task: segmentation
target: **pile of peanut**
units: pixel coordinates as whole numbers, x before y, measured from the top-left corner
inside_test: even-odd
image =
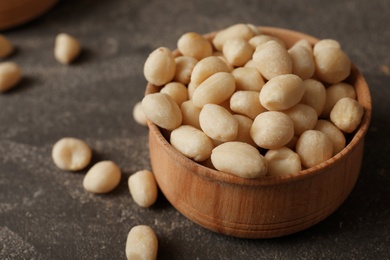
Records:
[[[304,38],[288,48],[281,39],[262,33],[259,28],[249,24],[236,24],[216,33],[215,37],[210,40],[195,32],[186,33],[180,37],[177,43],[179,55],[173,55],[172,51],[165,47],[158,48],[149,55],[144,65],[144,76],[148,82],[160,88],[159,92],[146,95],[142,101],[142,105],[137,104],[133,111],[135,120],[141,124],[146,124],[147,119],[160,127],[170,131],[169,140],[172,146],[185,156],[209,167],[245,178],[256,178],[262,176],[279,176],[297,173],[301,170],[320,164],[340,152],[346,145],[345,134],[354,132],[360,124],[364,111],[362,107],[357,101],[354,87],[345,82],[351,71],[351,61],[337,41],[328,39],[318,41],[314,46]]]

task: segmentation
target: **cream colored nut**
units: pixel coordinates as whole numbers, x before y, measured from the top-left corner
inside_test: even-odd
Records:
[[[213,52],[213,56],[217,57],[226,63],[228,70],[228,72],[232,72],[235,69],[233,65],[230,64],[225,56],[222,52],[216,51],[217,52]]]
[[[254,33],[250,26],[246,24],[235,24],[222,30],[218,32],[217,33],[213,39],[212,42],[216,50],[221,51],[225,42],[230,39],[235,37],[242,38],[246,40],[248,40],[254,36]]]
[[[192,57],[184,56],[180,56],[175,58],[175,62],[176,66],[175,75],[173,79],[173,81],[180,82],[186,85],[190,82],[191,78],[192,71],[196,64],[197,64],[198,60]]]
[[[101,194],[102,193],[107,193],[111,191],[118,186],[121,178],[121,171],[119,167],[112,161],[100,161],[91,167],[85,176],[83,180],[83,188],[89,192]]]
[[[172,130],[180,126],[182,122],[182,116],[181,111],[179,107],[172,97],[164,93],[152,93],[154,94],[149,94],[144,97],[142,101],[142,108],[146,117],[152,122],[160,127],[168,130]]]
[[[253,140],[250,135],[250,130],[252,126],[253,122],[253,120],[248,117],[242,115],[234,114],[233,116],[236,120],[238,124],[238,128],[237,135],[234,141],[237,141],[247,143],[257,148],[257,146]]]
[[[290,108],[298,103],[301,99],[304,94],[305,89],[303,85],[303,81],[297,76],[292,74],[286,74],[275,77],[270,80],[265,84],[260,92],[259,99],[262,106],[269,110],[274,110],[279,111],[284,110]]]
[[[328,48],[336,48],[341,49],[341,46],[339,42],[335,40],[331,39],[322,39],[315,44],[313,48],[313,54],[316,55],[322,50]]]
[[[325,103],[327,98],[326,94],[326,90],[324,86],[320,81],[312,79],[307,79],[303,81],[303,85],[305,89],[305,91],[300,103],[308,105],[315,109],[317,116],[321,115],[322,112],[325,106]]]
[[[295,45],[287,51],[290,54],[292,62],[292,73],[298,76],[302,79],[304,80],[312,77],[314,73],[315,69],[314,59],[311,51],[306,48],[306,47],[298,45]]]
[[[292,150],[286,147],[282,147],[277,149],[268,150],[264,157],[267,161],[268,169],[267,176],[284,176],[298,173],[301,169],[301,163],[299,155]]]
[[[257,35],[251,38],[248,42],[252,47],[256,49],[260,45],[269,41],[275,41],[281,45],[282,47],[286,48],[285,43],[280,39],[276,37],[268,35],[262,34],[264,35]]]
[[[148,170],[140,170],[131,175],[128,179],[128,185],[129,191],[135,203],[141,207],[147,208],[151,206],[156,202],[158,194],[158,190],[156,181],[154,176],[152,172]]]
[[[193,32],[189,32],[184,34],[179,38],[177,45],[178,49],[184,56],[188,56],[196,58],[198,60],[200,60],[206,57],[211,56],[213,51],[212,44],[205,38],[201,35],[197,33]]]
[[[147,124],[147,119],[143,111],[142,106],[142,102],[137,102],[134,107],[133,110],[133,117],[136,122],[141,125],[146,126]]]
[[[253,60],[253,59],[250,60],[242,67],[247,68],[255,68],[257,70],[255,63]]]
[[[63,64],[69,64],[76,59],[79,55],[81,51],[81,46],[78,40],[72,36],[68,34],[64,33],[61,33],[56,36],[55,40],[54,55],[58,62],[62,63]]]
[[[303,104],[297,104],[291,108],[283,111],[284,113],[290,117],[294,124],[294,135],[298,135],[297,136],[301,135],[305,131],[313,129],[316,125],[318,119],[316,111],[311,107],[307,105]]]
[[[169,82],[171,83],[167,83],[160,91],[160,93],[164,93],[172,97],[176,103],[180,106],[183,102],[189,99],[187,87],[183,84],[179,82]]]
[[[195,89],[198,86],[205,80],[212,75],[218,72],[228,72],[229,70],[226,64],[223,60],[218,57],[214,56],[210,56],[210,57],[205,58],[198,62],[195,66],[192,72],[191,77],[191,84],[194,84]]]
[[[145,62],[143,71],[145,77],[148,82],[156,86],[160,86],[164,85],[172,80],[175,75],[176,67],[175,59],[170,49],[163,47],[159,47],[151,53],[149,55]]]
[[[243,90],[256,91],[260,92],[260,91],[265,83],[264,80],[259,72],[256,68],[252,67],[240,67],[233,70],[231,74],[235,77],[236,90]]]
[[[158,248],[158,239],[155,233],[151,227],[144,225],[139,225],[133,227],[128,234],[126,242],[126,249],[125,249],[127,260],[154,260],[157,258]]]
[[[54,145],[52,149],[52,158],[55,165],[59,168],[63,170],[70,171],[76,171],[84,169],[90,162],[92,157],[92,151],[88,144],[83,141],[82,140],[70,137],[66,137],[57,141]]]
[[[296,144],[298,140],[299,136],[294,135],[292,139],[285,145],[286,147],[292,149],[290,150],[295,150]]]
[[[309,50],[312,55],[313,55],[313,47],[310,42],[306,39],[302,39],[300,40],[295,43],[294,43],[293,47],[296,46],[300,46],[304,47],[308,50]]]
[[[267,111],[261,104],[259,98],[259,92],[255,91],[237,91],[231,96],[230,101],[230,109],[236,113],[240,114],[245,115],[253,120],[254,119],[255,119],[257,115],[263,112]]]
[[[215,140],[224,142],[233,140],[236,138],[238,130],[238,124],[236,120],[229,111],[222,107],[218,105],[212,104],[206,104],[203,108],[200,113],[199,119],[201,128],[205,133],[206,135]]]
[[[201,109],[199,107],[195,106],[191,100],[189,100],[182,103],[180,108],[182,113],[182,124],[185,125],[189,125],[194,127],[198,129],[200,129],[199,117]]]
[[[350,75],[351,67],[351,62],[349,58],[341,49],[337,48],[324,48],[314,55],[315,59],[316,74],[321,80],[331,84],[339,83],[345,79]]]
[[[211,152],[214,147],[213,143],[209,137],[205,133],[198,129],[194,127],[187,125],[182,125],[176,129],[171,132],[170,141],[171,145],[188,158],[192,159],[197,162],[203,161],[209,158],[211,154]]]
[[[0,35],[0,59],[5,58],[9,56],[13,53],[14,49],[14,47],[12,43],[8,38],[3,35]]]
[[[291,57],[285,48],[275,41],[269,41],[257,47],[252,59],[255,61],[256,67],[262,75],[262,76],[268,80],[280,75],[287,74],[292,74],[292,61]]]
[[[345,83],[339,83],[330,86],[326,88],[326,100],[323,111],[320,116],[324,118],[329,118],[330,113],[334,106],[341,98],[348,97],[355,99],[356,97],[356,93],[354,88],[352,85]]]
[[[246,24],[252,31],[254,35],[259,35],[263,33],[261,31],[256,25],[252,24]]]
[[[4,62],[0,63],[0,93],[5,92],[16,86],[20,81],[22,76],[21,75],[21,70],[19,66],[16,63],[12,62]]]
[[[319,131],[323,133],[329,138],[332,143],[333,147],[333,151],[332,154],[333,156],[340,152],[342,150],[343,150],[346,144],[346,139],[344,135],[341,130],[334,125],[334,124],[329,121],[325,120],[318,120],[318,121],[314,129]]]
[[[234,93],[235,89],[235,81],[234,77],[231,73],[225,72],[217,72],[208,78],[199,85],[195,90],[192,97],[193,104],[199,107],[203,107],[206,104],[219,104],[223,102],[229,98]]]
[[[303,166],[309,168],[317,165],[327,160],[332,157],[332,152],[333,150],[332,143],[327,136],[323,133],[319,131],[315,130],[308,130],[301,135],[298,140],[296,146],[296,151],[300,158]]]
[[[351,133],[356,130],[360,123],[361,122],[364,111],[363,107],[354,99],[346,97],[339,100],[335,105],[332,110],[330,114],[330,118],[333,123],[342,131],[347,133]]]
[[[286,145],[293,138],[294,134],[294,126],[293,122],[290,117],[285,114],[281,112],[273,111],[267,111],[260,114],[256,117],[250,130],[250,134],[255,143],[262,148],[269,149],[274,149],[279,148]]]
[[[195,91],[198,86],[196,86],[192,81],[188,84],[187,88],[189,99],[191,100],[193,99],[193,95]]]
[[[246,143],[240,142],[226,142],[214,148],[212,152],[211,159],[213,165],[217,170],[235,175],[242,178],[257,178],[266,175],[267,171],[267,163],[264,158],[256,148]]]
[[[223,48],[223,53],[229,63],[235,67],[242,66],[248,61],[251,59],[254,51],[253,47],[244,39],[242,38],[231,38],[224,43]]]

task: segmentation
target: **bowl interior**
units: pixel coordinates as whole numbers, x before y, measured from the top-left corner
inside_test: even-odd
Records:
[[[163,129],[161,129],[150,121],[148,123],[149,128],[153,133],[162,137],[162,142],[165,142],[172,151],[172,156],[186,164],[196,173],[209,178],[214,178],[221,181],[248,186],[266,185],[289,182],[298,180],[320,172],[319,170],[327,167],[334,162],[342,159],[365,135],[369,126],[372,110],[371,98],[368,86],[363,76],[356,66],[352,63],[351,74],[345,81],[355,87],[358,102],[364,107],[364,114],[360,125],[357,130],[351,134],[347,135],[347,145],[342,151],[328,160],[316,166],[299,171],[298,173],[285,176],[267,176],[262,178],[252,179],[245,179],[209,168],[199,164],[187,158],[170,145],[168,141],[169,133]],[[287,47],[291,47],[296,42],[302,39],[307,39],[313,46],[319,39],[302,33],[285,29],[272,27],[258,27],[265,34],[277,37],[284,41]],[[145,94],[158,92],[160,88],[149,83],[147,85]],[[216,33],[215,32],[204,35],[209,39],[212,39]],[[176,56],[181,55],[176,49],[173,54]]]

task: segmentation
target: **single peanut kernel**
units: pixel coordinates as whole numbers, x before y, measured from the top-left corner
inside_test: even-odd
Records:
[[[164,47],[160,47],[155,50],[151,53],[149,55],[145,62],[144,67],[144,76],[148,82],[154,85],[159,86],[164,85],[172,80],[175,75],[176,66],[175,59],[170,49]]]
[[[83,169],[90,163],[92,156],[92,151],[88,144],[83,141],[82,140],[70,137],[66,137],[61,139],[55,143],[52,149],[52,158],[55,165],[59,168],[63,170],[70,171],[78,171]]]
[[[147,124],[147,119],[143,111],[142,106],[142,102],[137,102],[134,107],[133,110],[133,117],[136,122],[141,125],[146,126]]]
[[[12,62],[3,62],[1,63],[0,64],[0,93],[5,92],[11,89],[17,85],[21,80],[22,76],[21,75],[21,70],[19,66],[16,63]]]
[[[77,58],[81,51],[81,46],[78,40],[72,36],[68,34],[64,33],[60,33],[62,34],[57,35],[55,39],[54,55],[58,62],[62,63],[63,64],[69,64]]]
[[[127,259],[130,260],[140,259],[145,260],[154,260],[157,258],[158,248],[158,240],[156,235],[152,228],[148,226],[144,225],[139,225],[131,228],[130,232],[128,234],[126,242],[126,246],[125,250]]]
[[[135,203],[141,207],[147,208],[151,206],[156,202],[158,194],[158,190],[156,181],[154,176],[152,172],[148,170],[140,170],[131,175],[128,179],[128,185],[129,191]]]
[[[84,189],[90,192],[95,193],[107,193],[111,191],[116,187],[117,187],[120,181],[121,177],[121,173],[120,169],[114,162],[110,161],[100,161],[91,167],[85,176],[83,180],[83,185]]]
[[[266,175],[267,171],[267,163],[264,158],[256,148],[246,143],[233,141],[234,142],[227,142],[220,145],[213,149],[211,156],[212,163],[217,170],[228,173],[238,176],[242,178],[257,178]]]

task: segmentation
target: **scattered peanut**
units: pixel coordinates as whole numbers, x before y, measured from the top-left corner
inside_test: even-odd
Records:
[[[11,55],[14,51],[14,47],[12,43],[8,38],[3,35],[0,35],[0,59],[2,59],[7,57]]]
[[[121,177],[121,173],[120,169],[114,162],[110,161],[100,161],[91,167],[85,176],[83,180],[83,188],[89,192],[96,193],[107,193],[111,191],[116,187],[117,187],[120,181]]]
[[[3,62],[1,63],[0,64],[0,93],[5,92],[16,86],[20,81],[21,79],[21,70],[19,66],[16,63],[12,62]]]
[[[131,175],[128,179],[128,185],[129,191],[135,203],[141,207],[147,208],[151,206],[156,202],[158,194],[158,190],[156,181],[154,176],[152,172],[148,170],[140,170]]]
[[[76,171],[84,169],[90,162],[92,157],[92,151],[88,144],[83,141],[82,140],[70,137],[66,137],[61,139],[55,143],[52,149],[52,158],[54,162],[57,167],[63,170],[70,171]]]
[[[127,259],[130,260],[154,260],[157,258],[158,248],[158,240],[156,235],[152,228],[148,226],[144,225],[139,225],[131,228],[130,232],[128,234],[126,242],[126,248],[125,250]]]
[[[64,33],[60,33],[62,34],[57,35],[55,39],[54,55],[58,62],[62,63],[63,64],[69,64],[75,60],[79,55],[81,51],[81,46],[78,40],[72,36],[68,34]]]

